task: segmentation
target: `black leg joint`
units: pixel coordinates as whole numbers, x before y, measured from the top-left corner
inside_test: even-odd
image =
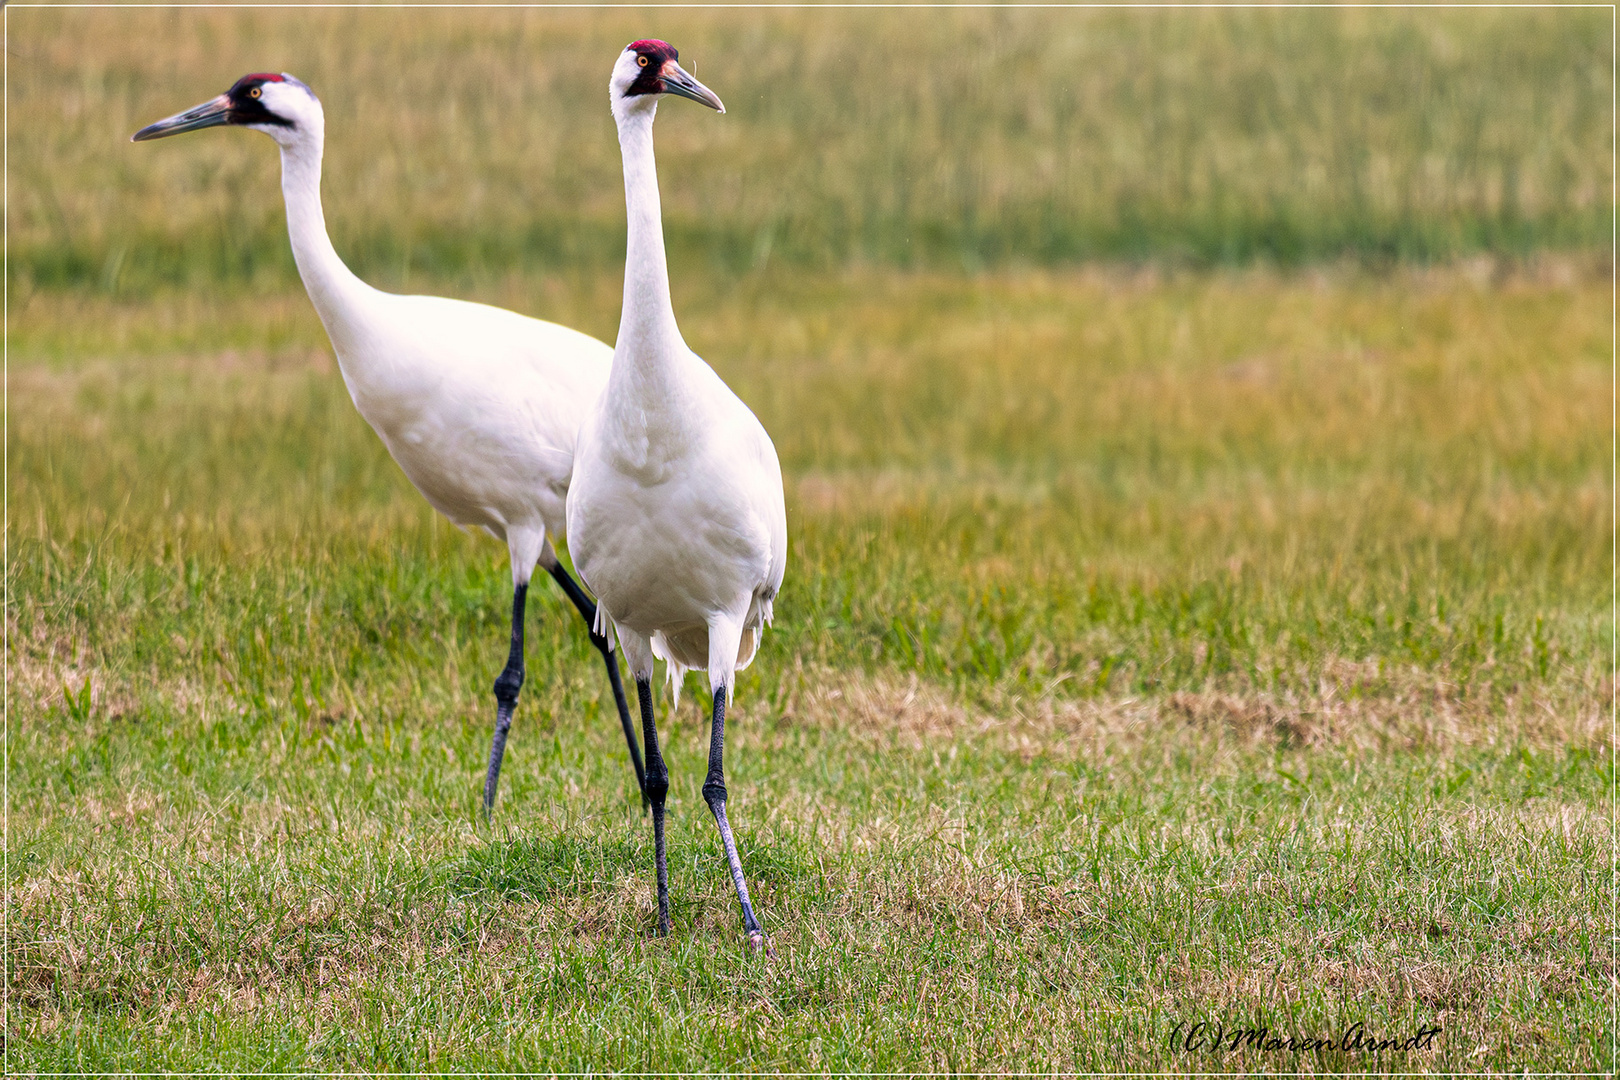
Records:
[[[725,806],[727,799],[727,790],[724,782],[709,778],[705,783],[702,790],[706,804],[712,809],[716,806]]]
[[[524,680],[524,672],[507,667],[495,681],[493,690],[499,704],[515,705]]]
[[[669,777],[668,772],[660,756],[652,766],[648,769],[646,779],[646,795],[655,803],[663,803],[669,789]]]

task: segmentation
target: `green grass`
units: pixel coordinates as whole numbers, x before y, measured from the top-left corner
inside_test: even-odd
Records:
[[[149,1068],[495,1068],[534,1069],[1211,1067],[1211,1059],[1167,1052],[1172,1023],[1211,1018],[1334,1035],[1356,1019],[1384,1033],[1442,1025],[1439,1053],[1368,1060],[1330,1054],[1305,1062],[1323,1068],[1382,1066],[1592,1068],[1607,1060],[1604,827],[1595,809],[1607,784],[1598,755],[1561,749],[1372,757],[1281,752],[1215,731],[1068,730],[1021,751],[1012,735],[909,744],[886,733],[787,723],[753,713],[738,729],[732,783],[744,857],[779,956],[769,965],[745,954],[717,843],[697,795],[703,740],[691,716],[673,730],[672,939],[648,940],[650,847],[606,719],[583,728],[576,718],[524,723],[501,827],[483,834],[470,823],[484,723],[376,719],[310,731],[297,722],[143,718],[166,732],[114,731],[61,765],[79,773],[75,813],[16,831],[14,987],[23,1021],[8,1043],[14,1070]],[[1233,1058],[1250,1066],[1293,1063],[1250,1052]]]
[[[1607,668],[1607,295],[1596,283],[1479,288],[1450,273],[1385,280],[1347,273],[1322,286],[1259,275],[1181,278],[1147,286],[1098,277],[758,279],[744,289],[691,287],[679,298],[692,341],[760,412],[788,470],[798,597],[774,630],[793,654],[838,669],[906,668],[967,693],[1008,685],[1034,692],[1061,678],[1071,694],[1216,688],[1311,694],[1335,661],[1434,671],[1463,699],[1496,702],[1565,676],[1592,693]],[[105,351],[119,359],[31,366],[18,372],[14,514],[29,573],[77,598],[73,616],[94,623],[135,603],[188,604],[191,592],[243,607],[232,625],[256,626],[287,586],[245,595],[225,574],[231,558],[267,556],[391,575],[400,559],[424,560],[421,579],[390,580],[387,591],[439,592],[469,550],[412,495],[327,368],[319,324],[297,296],[204,310],[188,299],[85,307],[79,298],[21,306],[15,340],[42,355]],[[190,339],[279,341],[274,357],[165,357],[147,337],[191,318]],[[601,286],[558,303],[574,323],[611,337],[611,290]],[[121,552],[113,578],[49,545]],[[361,601],[321,583],[295,604],[340,608]],[[485,620],[489,580],[468,581],[469,606]],[[356,627],[355,648],[367,653],[376,642]]]
[[[1602,14],[1551,12],[670,12],[54,11],[10,10],[6,959],[8,1072],[131,1070],[1612,1070],[1612,266],[1589,251],[1609,234],[1611,80]],[[749,956],[700,786],[707,735],[701,693],[661,721],[671,773],[673,936],[654,940],[650,835],[595,655],[552,588],[530,598],[529,669],[493,826],[477,817],[510,584],[500,548],[436,519],[353,409],[287,255],[271,146],[231,131],[130,147],[127,133],[260,69],[293,70],[324,94],[329,115],[328,215],[339,250],[378,284],[487,300],[612,338],[618,318],[622,205],[603,59],[648,32],[672,39],[732,111],[662,110],[658,142],[682,332],[761,416],[784,462],[792,556],[774,627],[739,687],[727,752],[732,819],[776,960]],[[1443,1029],[1429,1050],[1384,1054],[1173,1051],[1175,1027],[1205,1020],[1311,1037]]]
[[[1392,1056],[1310,1055],[1310,1068],[1608,1068],[1608,679],[1607,283],[1560,267],[1483,286],[1461,271],[1137,278],[1110,274],[759,280],[743,291],[688,282],[676,301],[689,337],[756,406],[783,450],[794,555],[776,626],[742,683],[727,758],[743,854],[778,960],[746,956],[716,839],[698,796],[706,734],[695,704],[663,722],[672,771],[674,938],[653,942],[650,848],[611,705],[581,633],[551,589],[531,606],[529,672],[494,828],[476,821],[492,677],[502,660],[506,570],[498,546],[434,519],[351,408],[301,297],[127,302],[36,297],[17,312],[11,386],[10,1066],[15,1070],[146,1068],[1128,1068],[1293,1067],[1287,1055],[1171,1053],[1175,1022],[1261,1023],[1302,1036],[1445,1029],[1434,1050]],[[612,283],[574,290],[543,287],[590,329],[612,319]],[[275,348],[209,354],[200,343],[258,340]]]

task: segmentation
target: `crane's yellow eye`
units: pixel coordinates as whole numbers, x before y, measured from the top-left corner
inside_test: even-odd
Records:
[[[645,67],[649,62],[649,58],[644,55],[638,55],[638,66]]]
[[[262,92],[260,87],[255,87],[250,90],[250,96],[256,99],[260,97]]]

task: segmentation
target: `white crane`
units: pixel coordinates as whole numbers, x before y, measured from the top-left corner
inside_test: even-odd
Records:
[[[725,707],[738,671],[753,659],[784,575],[787,552],[785,507],[779,462],[771,440],[753,413],[683,341],[672,312],[651,130],[659,96],[672,93],[724,111],[720,98],[678,66],[676,50],[660,40],[641,40],[628,46],[615,64],[609,90],[623,156],[628,222],[624,301],[609,385],[580,430],[566,512],[578,570],[598,598],[598,633],[614,629],[637,685],[647,765],[645,790],[653,809],[659,935],[670,931],[663,813],[669,778],[657,740],[651,686],[655,658],[665,660],[678,704],[679,685],[689,668],[706,669],[713,695],[709,768],[702,792],[718,826],[751,946],[767,946],[753,908],[727,816],[723,764]]]
[[[638,782],[645,793],[645,773],[611,643],[596,630],[596,607],[559,562],[550,538],[564,536],[566,500],[579,422],[593,407],[607,382],[612,352],[605,343],[574,330],[485,305],[435,297],[390,295],[369,286],[352,273],[335,252],[326,231],[319,193],[324,139],[324,109],[309,87],[288,74],[246,75],[222,95],[137,131],[136,142],[222,125],[250,128],[270,135],[280,146],[283,188],[292,251],[306,290],[331,340],[351,399],[413,484],[434,508],[457,524],[481,527],[508,545],[513,585],[511,644],[508,662],[494,684],[497,716],[484,792],[485,815],[492,810],[511,719],[524,677],[523,629],[527,587],[537,561],[554,578],[583,617],[605,662]]]

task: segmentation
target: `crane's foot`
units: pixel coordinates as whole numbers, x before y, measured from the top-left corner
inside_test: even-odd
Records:
[[[757,931],[749,934],[747,940],[750,954],[756,954],[763,953],[766,958],[772,960],[776,959],[776,952],[773,945],[763,932]]]

